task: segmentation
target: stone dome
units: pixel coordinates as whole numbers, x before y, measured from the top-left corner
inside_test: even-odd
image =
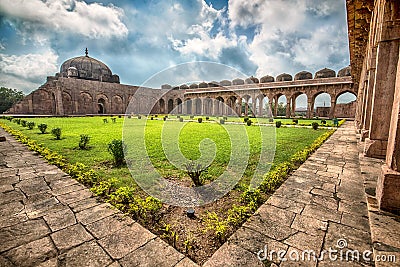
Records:
[[[161,89],[172,89],[172,86],[168,84],[163,84],[162,86],[161,84]]]
[[[294,80],[301,80],[312,79],[313,77],[312,73],[311,73],[307,71],[302,71],[298,73],[297,73],[294,78]]]
[[[208,88],[209,84],[208,86],[208,83],[204,82],[202,82],[198,84],[198,88]]]
[[[336,75],[335,71],[327,68],[323,68],[325,69],[320,70],[315,73],[315,77],[313,78],[323,78],[336,77]]]
[[[274,77],[267,75],[265,77],[264,75],[261,79],[260,77],[260,83],[264,83],[273,82],[275,81]]]
[[[228,80],[222,80],[221,82],[220,80],[220,85],[223,86],[231,86],[232,84],[232,82]]]
[[[293,79],[291,75],[286,73],[283,73],[281,74],[276,77],[276,81],[280,82],[281,81],[292,81]]]
[[[232,85],[243,85],[244,84],[244,80],[240,79],[241,78],[237,78],[232,81]]]
[[[189,89],[189,86],[185,84],[183,84],[179,86],[179,89]]]
[[[60,76],[64,77],[75,78],[108,82],[119,83],[119,79],[118,75],[113,75],[110,69],[107,65],[102,62],[98,60],[88,56],[88,53],[86,49],[86,55],[69,59],[64,62],[61,66],[60,71]]]
[[[248,84],[259,83],[259,80],[255,77],[252,76],[250,77],[246,79],[245,78],[245,83]]]
[[[189,88],[191,89],[195,89],[199,88],[198,84],[194,83],[190,85]]]
[[[339,70],[337,75],[338,77],[351,76],[351,68],[352,67],[348,66],[344,68],[340,70]]]

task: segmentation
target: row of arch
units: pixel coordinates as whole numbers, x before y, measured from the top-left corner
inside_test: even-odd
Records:
[[[165,100],[160,98],[159,103],[159,107],[160,113],[177,114],[208,115],[219,116],[223,115],[248,116],[277,116],[282,115],[288,117],[294,117],[298,100],[301,98],[307,103],[306,112],[307,119],[314,117],[314,111],[317,107],[317,98],[324,95],[329,99],[328,103],[324,103],[324,107],[330,108],[328,117],[334,117],[336,104],[340,102],[341,95],[352,95],[352,100],[347,102],[355,101],[356,95],[351,91],[347,90],[335,95],[322,91],[312,95],[309,95],[303,92],[297,92],[289,96],[282,93],[278,93],[273,95],[267,95],[261,94],[252,96],[248,94],[240,96],[238,95],[212,96],[201,96],[187,97],[183,100],[179,98]],[[278,114],[279,103],[283,103],[286,107],[285,114]]]
[[[208,83],[204,82],[198,84],[194,83],[190,85],[184,84],[179,86],[173,87],[169,84],[165,84],[160,87],[163,89],[183,89],[181,90],[189,89],[208,88],[213,87],[226,86],[239,85],[259,83],[263,83],[288,81],[292,81],[293,79],[292,75],[286,73],[282,73],[275,78],[272,76],[267,75],[259,79],[252,76],[246,79],[242,79],[238,78],[231,81],[229,80],[223,80],[219,82],[213,81]],[[339,70],[337,76],[335,71],[331,69],[325,68],[318,71],[314,74],[314,79],[324,78],[339,77],[351,76],[350,66]],[[294,76],[294,80],[304,80],[313,79],[313,73],[306,71],[301,71]]]

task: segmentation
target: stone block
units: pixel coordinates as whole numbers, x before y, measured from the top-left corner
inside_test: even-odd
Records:
[[[76,224],[52,234],[51,233],[51,237],[58,249],[63,252],[73,247],[83,243],[92,239],[94,238],[85,230],[83,226],[79,224]]]
[[[242,266],[263,267],[264,265],[257,257],[257,256],[248,251],[243,249],[239,246],[231,244],[226,243],[221,247],[219,248],[209,260],[204,263],[203,267],[223,267],[227,266],[236,267]]]
[[[400,214],[400,195],[399,191],[400,185],[400,172],[394,171],[387,167],[387,165],[383,165],[381,173],[378,178],[376,192],[376,197],[378,201],[378,205],[380,209],[398,214]]]
[[[90,241],[92,242],[87,242],[66,252],[58,257],[59,264],[58,266],[72,267],[79,266],[96,267],[100,267],[107,266],[112,263],[112,260],[107,254],[95,241]]]

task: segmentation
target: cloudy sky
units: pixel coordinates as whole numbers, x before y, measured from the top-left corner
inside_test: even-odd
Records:
[[[345,4],[345,0],[168,0],[121,1],[109,0],[86,1],[78,0],[0,0],[0,85],[19,89],[29,93],[45,82],[46,76],[54,75],[64,61],[72,57],[83,55],[86,46],[89,50],[89,55],[106,63],[114,73],[119,75],[122,83],[136,85],[141,85],[153,75],[163,70],[185,62],[202,61],[222,63],[237,69],[246,75],[260,77],[267,74],[275,76],[284,72],[294,74],[305,69],[313,73],[325,67],[329,67],[337,71],[349,64],[349,59]],[[222,72],[217,74],[220,80],[237,78]],[[165,83],[175,83],[167,77]],[[206,82],[209,77],[202,77]]]

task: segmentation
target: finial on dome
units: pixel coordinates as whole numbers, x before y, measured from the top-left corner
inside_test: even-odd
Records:
[[[88,47],[87,49],[86,47],[85,52],[86,57],[88,57]]]

